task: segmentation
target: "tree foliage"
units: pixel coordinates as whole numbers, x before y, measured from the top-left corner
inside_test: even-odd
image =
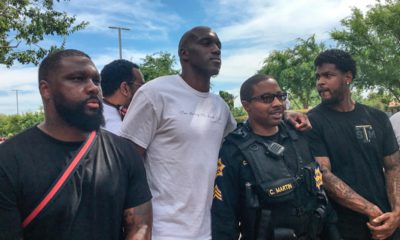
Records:
[[[44,120],[44,115],[42,111],[39,112],[31,113],[27,113],[19,115],[0,115],[0,137],[9,137],[19,133],[24,130],[35,125],[36,124]]]
[[[359,69],[359,73],[353,84],[360,88],[367,89],[374,89],[378,88],[389,93],[400,102],[400,4],[400,0],[386,0],[383,4],[380,0],[364,14],[360,9],[354,8],[351,16],[342,20],[343,30],[336,30],[331,33],[332,38],[338,41],[339,46],[350,52],[357,62]]]
[[[300,108],[306,109],[312,105],[316,104],[319,99],[315,89],[314,61],[318,54],[325,49],[324,45],[322,43],[318,44],[315,40],[315,36],[314,35],[306,39],[298,39],[298,44],[291,48],[280,51],[274,51],[265,59],[262,67],[258,72],[263,74],[272,75],[279,83],[281,88],[289,93],[291,105]]]
[[[23,64],[33,63],[38,64],[40,60],[50,52],[57,48],[63,47],[65,43],[65,37],[83,28],[89,23],[83,22],[75,24],[76,18],[73,16],[68,16],[66,12],[62,12],[54,10],[54,4],[53,0],[2,0],[0,3],[0,64],[4,64],[9,67],[13,65],[15,60]],[[64,36],[64,40],[60,46],[54,45],[46,47],[40,45],[44,38],[50,35]]]
[[[227,104],[231,112],[234,108],[234,104],[235,96],[232,94],[228,92],[224,91],[219,91],[219,94],[221,97]]]
[[[144,79],[146,82],[161,76],[166,75],[171,75],[179,73],[180,72],[172,67],[176,64],[176,61],[175,56],[169,53],[165,52],[158,52],[160,53],[155,53],[151,55],[146,55],[144,59],[142,64],[140,64],[140,69],[144,76]]]

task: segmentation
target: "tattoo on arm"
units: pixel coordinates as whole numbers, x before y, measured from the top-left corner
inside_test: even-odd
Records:
[[[386,187],[389,200],[390,203],[392,208],[392,211],[400,211],[400,152],[396,151],[394,154],[384,157],[384,166],[386,182]]]
[[[133,208],[126,209],[124,212],[124,231],[126,240],[151,240],[152,222],[152,208],[151,201],[147,202]]]
[[[363,214],[367,216],[371,216],[371,210],[376,206],[364,198],[356,192],[348,185],[342,180],[332,173],[330,161],[328,157],[316,157],[315,159],[320,165],[323,177],[324,188],[325,188],[329,196],[330,196],[339,204],[352,210]]]

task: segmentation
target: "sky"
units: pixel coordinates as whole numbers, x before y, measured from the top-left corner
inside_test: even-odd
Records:
[[[71,0],[55,3],[55,9],[64,11],[71,15],[75,15],[78,21],[88,21],[89,25],[85,29],[66,37],[66,48],[78,49],[89,54],[99,71],[108,63],[119,58],[118,31],[108,27],[117,26],[131,29],[127,31],[122,31],[122,57],[133,62],[140,64],[145,56],[159,52],[167,52],[176,56],[177,62],[176,69],[180,69],[177,53],[177,46],[180,38],[184,32],[195,26],[209,26],[217,33],[222,43],[222,66],[219,75],[212,79],[212,92],[217,93],[221,90],[228,91],[237,97],[242,82],[257,72],[261,67],[265,58],[274,50],[283,50],[294,46],[299,38],[306,39],[314,33],[318,42],[323,42],[329,47],[335,47],[336,43],[330,39],[330,32],[336,29],[341,29],[340,21],[351,15],[351,9],[356,7],[365,12],[368,8],[374,4],[376,0],[216,0],[116,0],[112,1],[100,0]],[[42,104],[37,85],[37,66],[16,63],[10,69],[0,64],[0,114],[11,114],[33,112],[38,110]],[[47,36],[39,45],[47,47],[55,43],[60,44],[64,38]],[[238,97],[234,105],[238,105]]]

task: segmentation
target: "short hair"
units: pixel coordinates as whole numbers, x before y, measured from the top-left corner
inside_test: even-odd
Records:
[[[321,66],[326,63],[333,64],[335,65],[337,69],[338,69],[344,73],[345,73],[349,71],[352,73],[353,80],[356,76],[356,63],[349,53],[345,51],[338,49],[330,49],[320,53],[317,57],[314,62],[314,66],[316,67]]]
[[[101,82],[100,80],[103,95],[107,97],[112,95],[118,89],[122,82],[126,82],[131,85],[135,81],[135,77],[132,71],[133,68],[139,69],[138,65],[130,61],[122,59],[118,59],[120,60],[115,60],[108,64],[104,66],[101,72]]]
[[[247,79],[241,86],[240,91],[240,97],[241,101],[249,101],[253,95],[253,86],[254,86],[260,82],[266,80],[275,78],[270,75],[258,74],[256,74]]]
[[[76,56],[80,56],[85,57],[89,59],[91,59],[87,54],[81,51],[73,49],[67,49],[63,50],[57,50],[52,52],[45,57],[42,61],[39,66],[38,77],[38,81],[43,80],[48,80],[48,76],[50,72],[56,71],[59,64],[63,58],[67,57]]]
[[[180,50],[187,47],[188,43],[196,39],[197,36],[194,33],[198,31],[211,31],[213,30],[209,27],[205,26],[198,26],[194,27],[183,34],[179,42],[178,49],[178,54],[180,57]]]

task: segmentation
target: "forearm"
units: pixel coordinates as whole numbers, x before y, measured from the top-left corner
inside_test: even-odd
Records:
[[[380,211],[378,207],[364,198],[356,192],[349,186],[335,175],[328,169],[322,167],[324,186],[329,196],[335,200],[339,204],[354,211],[358,212],[364,215],[369,216],[373,215],[373,211]]]
[[[124,212],[124,225],[126,240],[151,240],[152,222],[152,206],[150,201],[133,208],[127,209]]]
[[[400,214],[400,165],[399,160],[400,162],[400,156],[399,152],[398,152],[393,155],[388,157],[385,157],[385,170],[386,186],[388,198],[391,205],[391,207],[392,211],[397,212]],[[390,162],[390,164],[387,163]]]

